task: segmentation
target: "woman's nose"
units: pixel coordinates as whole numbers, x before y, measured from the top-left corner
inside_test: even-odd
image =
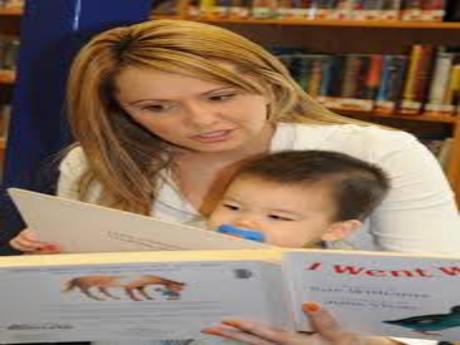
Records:
[[[206,106],[201,104],[189,104],[186,106],[187,114],[187,121],[192,124],[198,127],[208,126],[214,123],[217,119],[216,115],[212,108]]]

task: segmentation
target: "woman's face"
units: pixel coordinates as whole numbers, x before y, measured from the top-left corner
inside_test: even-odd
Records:
[[[116,91],[115,98],[122,108],[138,123],[156,135],[174,146],[197,152],[228,152],[246,148],[266,138],[270,137],[272,129],[267,120],[267,99],[263,96],[249,93],[233,86],[205,81],[191,77],[145,69],[127,68],[115,80]]]

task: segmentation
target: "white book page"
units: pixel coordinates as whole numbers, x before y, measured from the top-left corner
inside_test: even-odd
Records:
[[[235,318],[258,321],[278,327],[286,327],[286,320],[272,310],[277,308],[283,315],[282,308],[274,304],[265,293],[267,272],[281,280],[280,265],[273,263],[252,261],[219,261],[148,263],[64,266],[0,268],[0,304],[3,311],[0,315],[0,342],[11,343],[18,342],[115,340],[120,341],[131,339],[143,340],[164,339],[181,339],[200,338],[202,328],[216,325],[224,318]],[[127,286],[142,286],[143,290],[133,289],[129,292]]]
[[[291,302],[294,307],[296,322],[296,329],[306,330],[307,321],[300,307],[303,302],[314,301],[328,309],[345,329],[362,334],[441,340],[460,340],[460,258],[448,258],[368,255],[335,253],[332,249],[307,253],[296,252],[286,253],[284,265],[286,278],[290,286]]]
[[[230,249],[271,248],[269,245],[225,235],[215,232],[176,223],[168,222],[149,217],[72,200],[14,188],[8,190],[26,223],[29,227],[37,232],[42,241],[58,243],[65,252],[73,253],[82,252],[110,252],[133,251]]]

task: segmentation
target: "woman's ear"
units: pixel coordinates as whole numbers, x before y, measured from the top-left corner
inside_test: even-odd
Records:
[[[328,242],[346,239],[348,237],[361,227],[362,227],[363,223],[359,220],[355,219],[349,220],[336,222],[329,226],[327,230],[322,234],[321,239],[323,241],[330,241]]]

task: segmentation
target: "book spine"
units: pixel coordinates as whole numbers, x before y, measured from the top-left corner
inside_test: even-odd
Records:
[[[435,66],[433,72],[433,78],[430,87],[429,97],[428,102],[425,108],[425,112],[432,112],[436,113],[443,112],[451,113],[453,110],[450,104],[444,104],[449,81],[454,55],[453,53],[438,52],[436,56],[435,62]]]
[[[344,74],[343,72],[345,64],[346,59],[346,55],[332,55],[331,58],[329,72],[330,70],[328,87],[327,94],[323,100],[324,105],[332,108],[337,107],[337,100],[340,96],[344,78]]]
[[[415,21],[420,20],[422,11],[422,0],[405,0],[403,3],[401,14],[401,20],[406,21]]]
[[[417,114],[421,112],[423,102],[425,97],[424,93],[427,86],[431,63],[433,46],[418,44],[413,46],[410,56],[410,62],[403,94],[400,111],[404,114]]]
[[[378,54],[374,54],[369,57],[370,61],[369,71],[368,74],[365,86],[365,98],[374,100],[376,98],[380,79],[381,79],[383,63],[383,55]]]
[[[422,8],[420,20],[427,21],[436,21],[438,22],[442,21],[445,15],[445,11],[446,1],[444,0],[423,0],[422,4]]]
[[[250,17],[250,12],[252,5],[252,0],[231,0],[231,1],[228,13],[231,19],[232,18],[241,19],[239,18],[245,19]]]
[[[381,77],[380,76],[379,87],[377,92],[376,101],[376,110],[385,110],[386,112],[389,105],[389,98],[388,94],[390,77],[390,69],[392,62],[393,55],[384,55],[383,58]],[[389,112],[393,112],[393,109],[390,109]]]
[[[213,17],[218,18],[225,18],[229,16],[229,11],[231,4],[231,0],[215,0],[215,1],[214,5],[212,9],[212,13]]]
[[[7,140],[8,134],[8,129],[11,116],[11,105],[9,104],[5,104],[1,106],[0,115],[0,139],[5,140],[3,141]]]
[[[305,54],[302,56],[301,71],[301,85],[302,87],[306,92],[309,88],[310,82],[312,74],[312,67],[314,56]]]
[[[460,64],[457,64],[452,67],[450,75],[450,79],[447,91],[446,98],[445,102],[452,105],[454,109],[454,115],[458,115],[459,111],[460,99]]]
[[[337,0],[335,5],[331,10],[327,18],[328,19],[350,19],[352,11],[354,1],[352,0]]]
[[[384,64],[381,81],[383,84],[379,90],[376,105],[378,110],[385,113],[393,113],[399,106],[402,96],[408,62],[407,56],[399,55],[388,55],[384,57]]]
[[[207,17],[212,17],[215,5],[215,0],[200,0],[199,7],[200,5],[200,16]]]
[[[334,56],[326,56],[322,59],[321,63],[322,67],[322,77],[319,92],[317,98],[321,103],[324,103],[327,96],[328,96],[328,92],[330,88],[331,80],[333,57]]]
[[[311,62],[310,75],[309,81],[307,87],[307,93],[312,97],[317,98],[320,92],[321,81],[323,77],[322,74],[322,57],[320,56],[316,56],[318,57],[313,58]]]
[[[381,19],[384,20],[395,20],[400,18],[400,14],[401,10],[402,2],[401,0],[384,0],[383,3],[381,14]]]
[[[359,56],[352,54],[346,56],[344,73],[344,77],[341,92],[339,96],[343,98],[353,98],[356,92],[357,84],[357,78],[361,63]]]
[[[276,16],[277,10],[277,4],[276,0],[253,0],[252,5],[252,11],[251,13],[253,18],[272,18]]]

